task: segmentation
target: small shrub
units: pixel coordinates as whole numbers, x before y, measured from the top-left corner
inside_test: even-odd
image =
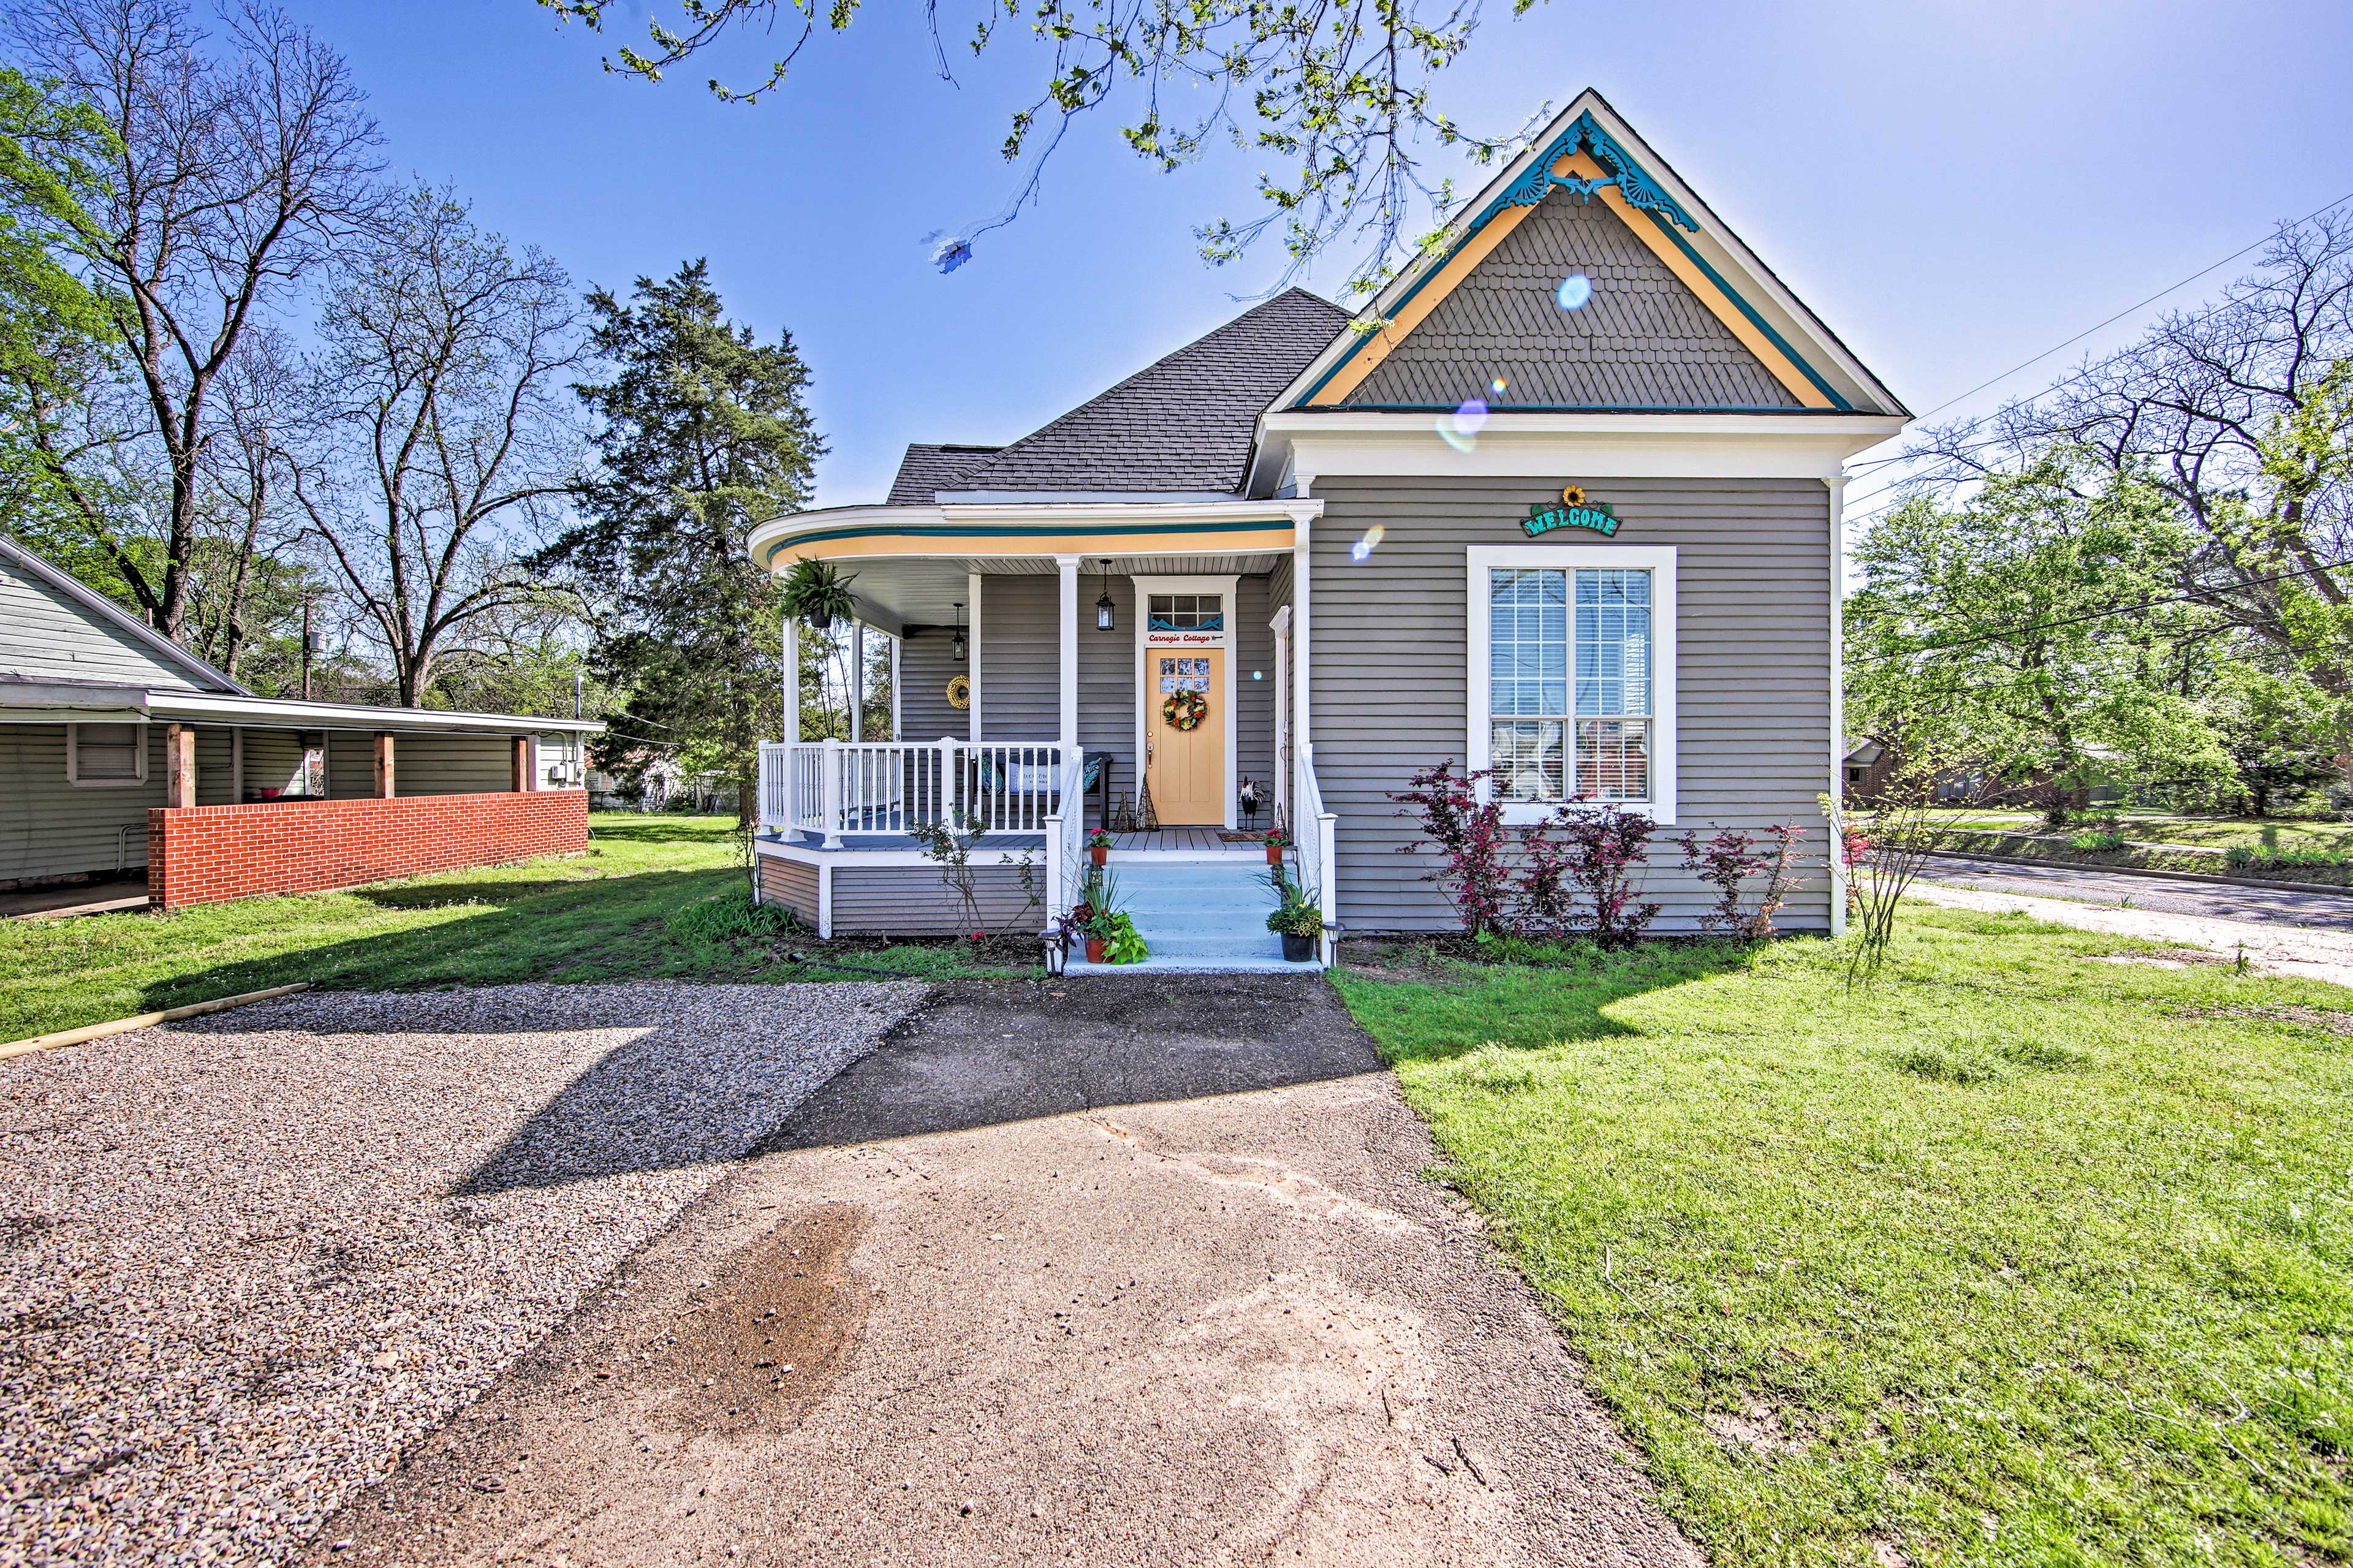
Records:
[[[1606,949],[1637,942],[1662,906],[1641,900],[1633,881],[1634,870],[1647,863],[1647,840],[1656,826],[1648,816],[1607,804],[1597,810],[1565,806],[1556,813],[1551,824],[1566,840],[1566,875],[1585,895],[1590,906],[1575,923]]]
[[[2120,851],[2128,847],[2128,842],[2122,833],[2112,829],[2075,834],[2066,840],[2068,847],[2079,852],[2094,853]]]
[[[1436,767],[1411,774],[1407,791],[1391,793],[1388,798],[1409,809],[1398,816],[1419,815],[1420,837],[1399,847],[1398,853],[1413,854],[1431,843],[1444,858],[1441,868],[1424,879],[1437,883],[1454,909],[1465,932],[1474,937],[1504,925],[1504,898],[1508,883],[1504,859],[1506,837],[1499,804],[1478,800],[1479,784],[1492,776],[1492,769],[1456,775],[1451,759]]]
[[[1799,824],[1785,824],[1766,830],[1773,841],[1769,848],[1758,849],[1756,836],[1731,829],[1721,830],[1703,845],[1694,828],[1672,840],[1683,851],[1683,869],[1698,872],[1700,879],[1716,889],[1716,904],[1700,921],[1704,930],[1747,940],[1762,940],[1774,934],[1773,918],[1794,886],[1788,874],[1793,855],[1804,830]],[[1746,879],[1761,874],[1767,878],[1755,911],[1745,915],[1740,906]]]
[[[664,927],[670,935],[687,942],[708,945],[769,941],[801,930],[800,923],[790,910],[777,905],[757,905],[738,890],[685,905],[669,917]]]

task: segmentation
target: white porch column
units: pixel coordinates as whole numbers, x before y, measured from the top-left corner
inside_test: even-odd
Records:
[[[892,636],[889,642],[892,692],[892,741],[900,742],[905,739],[902,717],[902,686],[901,658],[903,637]]]
[[[1291,789],[1290,773],[1294,748],[1290,723],[1291,697],[1289,680],[1294,659],[1291,649],[1292,607],[1287,605],[1280,609],[1270,624],[1275,638],[1276,681],[1274,685],[1276,763],[1272,782],[1273,796],[1271,814],[1274,821],[1283,823]]]
[[[864,625],[862,621],[852,621],[852,674],[850,685],[850,740],[854,742],[863,742],[863,708],[865,674],[864,666]]]
[[[1312,744],[1311,709],[1311,646],[1310,589],[1312,519],[1303,513],[1294,515],[1291,647],[1293,657],[1292,745],[1294,769],[1309,765]],[[1294,834],[1313,830],[1312,825],[1295,822],[1291,828]],[[1303,793],[1295,787],[1291,797],[1295,802],[1304,798]],[[1306,495],[1306,480],[1303,477],[1299,494]]]
[[[983,706],[984,700],[982,607],[982,575],[977,573],[967,573],[967,599],[971,612],[970,635],[968,640],[968,739],[976,743],[983,739]]]
[[[1078,745],[1078,591],[1080,557],[1073,555],[1056,556],[1059,579],[1059,740],[1065,766],[1075,754]]]
[[[782,631],[783,663],[783,717],[781,741],[789,745],[799,742],[802,738],[800,721],[799,626],[797,618],[788,615],[783,617]]]

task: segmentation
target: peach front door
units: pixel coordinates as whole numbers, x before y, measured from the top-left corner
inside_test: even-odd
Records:
[[[1195,647],[1175,650],[1154,647],[1147,650],[1145,731],[1150,750],[1147,781],[1157,822],[1163,826],[1220,826],[1225,822],[1227,717],[1219,707],[1225,700],[1225,649]],[[1198,693],[1207,702],[1207,711],[1198,726],[1183,731],[1170,725],[1163,710],[1169,696],[1181,689]]]

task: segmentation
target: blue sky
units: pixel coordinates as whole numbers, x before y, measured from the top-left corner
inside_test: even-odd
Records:
[[[1126,153],[1110,117],[1076,126],[1048,171],[1042,205],[981,240],[975,261],[950,276],[933,269],[921,237],[993,213],[1013,182],[995,149],[1041,67],[1025,36],[939,81],[918,6],[868,5],[848,35],[816,39],[777,98],[749,109],[713,102],[694,70],[656,87],[601,75],[602,42],[522,0],[290,0],[290,7],[345,53],[384,126],[395,166],[470,196],[484,222],[554,254],[580,279],[617,286],[704,255],[733,314],[765,337],[788,327],[814,368],[814,405],[832,448],[818,471],[820,505],[879,499],[908,440],[1007,441],[1230,316],[1280,275],[1276,252],[1214,270],[1196,258],[1190,228],[1212,216],[1251,216],[1256,155],[1224,152],[1171,176]],[[1440,106],[1466,125],[1501,130],[1593,84],[1911,406],[1925,410],[2255,239],[2271,225],[2353,193],[2353,100],[2333,86],[2353,52],[2353,5],[2325,4],[1936,0],[1934,4],[1685,4],[1650,8],[1550,0],[1517,20],[1495,0],[1476,45],[1440,84]],[[2129,321],[1955,409],[1971,413],[2129,333]],[[755,75],[765,49],[756,39],[713,62],[722,74]],[[610,39],[641,36],[643,6],[615,17]],[[1332,295],[1346,269],[1336,263],[1303,281]],[[2187,303],[2231,274],[2228,268],[2165,302]]]

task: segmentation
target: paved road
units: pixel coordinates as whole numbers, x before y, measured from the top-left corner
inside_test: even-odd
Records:
[[[2017,865],[1998,861],[1941,856],[1931,858],[1922,879],[1945,886],[2073,900],[2131,909],[2321,930],[2353,931],[2353,895],[2180,881],[2075,867]]]
[[[630,1267],[599,1301],[518,1364],[480,1403],[413,1450],[389,1481],[327,1522],[310,1563],[919,1565],[1054,1562],[1132,1564],[1618,1564],[1701,1568],[1699,1553],[1661,1514],[1530,1290],[1497,1261],[1476,1222],[1419,1173],[1439,1156],[1328,986],[1293,977],[1194,977],[1176,986],[1144,977],[1088,979],[1052,992],[1029,984],[944,986],[880,1048],[835,1079]]]

